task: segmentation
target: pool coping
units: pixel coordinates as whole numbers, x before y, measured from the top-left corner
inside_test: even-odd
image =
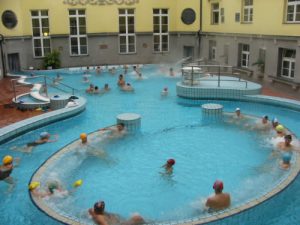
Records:
[[[79,98],[75,100],[78,104],[78,105],[74,107],[64,108],[55,110],[36,116],[20,121],[4,127],[0,129],[0,144],[2,144],[18,136],[27,132],[35,129],[39,127],[47,125],[67,118],[72,117],[80,113],[85,110],[86,106],[86,99],[82,97],[77,97]]]
[[[264,193],[260,194],[260,196],[249,201],[241,205],[231,208],[213,213],[209,215],[201,217],[196,217],[189,219],[171,221],[165,222],[152,223],[150,224],[165,225],[175,224],[186,225],[193,225],[208,224],[216,221],[225,219],[234,216],[259,205],[264,202],[269,200],[274,197],[288,187],[295,180],[299,173],[300,169],[300,157],[299,152],[293,151],[294,158],[293,162],[293,166],[286,172],[290,173],[277,181],[276,186],[272,189]],[[74,218],[71,216],[64,213],[58,212],[54,209],[49,207],[42,198],[36,197],[30,193],[31,200],[41,211],[52,218],[65,224],[83,225],[87,223],[81,223],[79,218]],[[52,162],[59,158],[64,154],[69,152],[74,151],[74,147],[80,144],[80,139],[76,139],[63,147],[51,156],[35,171],[30,180],[29,184],[34,181],[40,181],[43,173]],[[104,133],[98,130],[89,134],[89,137],[92,138],[97,135]]]

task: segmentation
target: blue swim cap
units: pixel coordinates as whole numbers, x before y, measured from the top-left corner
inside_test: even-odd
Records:
[[[284,163],[289,163],[291,159],[291,154],[289,153],[284,153],[283,152],[282,159]]]
[[[40,135],[41,138],[45,138],[50,135],[49,134],[48,132],[41,132]]]

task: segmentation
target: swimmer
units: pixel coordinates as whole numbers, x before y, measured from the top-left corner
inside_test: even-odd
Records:
[[[173,167],[175,164],[175,160],[173,159],[168,159],[167,162],[161,167],[165,168],[165,173],[163,174],[171,175],[173,172]]]
[[[99,94],[100,92],[100,88],[99,90],[98,86],[95,86],[95,88],[93,94]]]
[[[259,123],[258,121],[253,128],[256,129],[263,131],[267,131],[271,129],[271,124],[269,123],[269,119],[267,115],[264,115]]]
[[[125,124],[123,123],[119,123],[119,124],[109,127],[100,129],[100,131],[110,131],[110,133],[108,137],[111,138],[119,138],[125,135],[126,133]]]
[[[118,86],[122,88],[124,85],[125,87],[126,81],[125,83],[124,77],[121,73],[119,76],[119,78],[117,84]]]
[[[131,225],[137,225],[144,224],[145,222],[143,218],[139,215],[138,214],[134,215],[128,220],[122,221],[120,216],[116,214],[105,212],[105,202],[103,201],[99,201],[95,203],[93,208],[90,208],[88,211],[89,214],[92,218],[95,224],[100,225],[114,225],[118,224]]]
[[[284,140],[283,142],[279,142],[277,145],[277,147],[281,150],[286,151],[290,151],[294,150],[294,146],[291,144],[292,140],[292,136],[290,135],[286,135],[284,136]]]
[[[94,156],[102,159],[106,157],[106,152],[102,149],[98,148],[100,147],[95,147],[89,144],[88,141],[88,135],[85,133],[81,133],[80,135],[81,145],[80,150],[83,149],[87,155]]]
[[[41,132],[40,134],[40,138],[34,141],[35,142],[30,142],[28,143],[24,146],[17,148],[19,147],[15,147],[11,148],[11,150],[22,151],[20,152],[30,153],[35,146],[40,145],[47,143],[56,142],[58,139],[58,135],[53,135],[54,137],[54,139],[50,139],[51,135],[47,132]]]
[[[128,83],[120,88],[122,89],[120,90],[128,92],[133,92],[134,90],[134,88],[130,85],[132,84]]]
[[[175,76],[173,68],[171,67],[169,70],[169,75],[171,76]]]
[[[110,91],[110,88],[108,84],[106,83],[104,86],[103,91],[106,92]]]
[[[291,154],[286,152],[282,154],[282,159],[280,163],[280,167],[285,170],[289,169],[291,164],[290,165],[291,158]]]
[[[142,73],[139,72],[137,75],[138,75],[137,80],[143,80]]]
[[[101,74],[101,67],[99,66],[97,66],[96,70],[96,74],[99,74],[97,75]]]
[[[13,188],[15,183],[12,177],[10,176],[13,171],[14,167],[13,162],[14,160],[12,156],[8,155],[7,155],[3,157],[2,161],[2,165],[0,167],[0,181],[3,181],[9,184],[9,193]]]
[[[276,136],[279,137],[285,137],[286,134],[285,129],[283,125],[280,124],[275,127],[276,132]]]
[[[161,96],[167,96],[168,94],[168,87],[164,87],[162,91],[161,92]]]
[[[63,79],[63,77],[58,73],[57,72],[55,80],[58,81],[64,80]]]
[[[277,118],[273,118],[272,121],[272,125],[273,129],[277,129],[276,128],[279,124],[279,122]]]
[[[223,189],[223,182],[219,180],[216,180],[213,186],[214,192],[215,190],[215,195],[213,196],[208,198],[206,202],[206,207],[213,210],[221,210],[226,208],[230,206],[231,201],[230,196],[228,193],[222,193]]]
[[[86,88],[86,93],[94,93],[95,89],[94,85],[92,84],[91,83],[87,89]]]

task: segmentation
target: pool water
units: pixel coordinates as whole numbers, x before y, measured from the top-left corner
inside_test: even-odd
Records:
[[[83,132],[92,132],[99,128],[114,124],[116,120],[116,115],[126,112],[134,112],[142,115],[142,131],[140,136],[129,137],[125,139],[121,146],[113,145],[109,146],[114,153],[113,158],[120,159],[114,164],[110,165],[113,171],[111,179],[105,174],[99,174],[94,170],[99,166],[106,166],[98,159],[92,159],[91,163],[93,170],[88,170],[88,164],[82,163],[80,169],[73,171],[74,177],[86,179],[75,195],[75,199],[69,199],[74,206],[74,212],[79,214],[84,218],[85,211],[98,199],[106,199],[107,211],[117,212],[128,218],[130,212],[138,211],[150,219],[159,220],[178,219],[196,215],[190,209],[195,209],[200,201],[212,192],[211,185],[216,178],[225,179],[225,191],[231,192],[235,205],[241,199],[245,199],[244,193],[249,191],[250,197],[256,186],[260,194],[264,191],[264,187],[269,188],[275,181],[271,179],[260,189],[259,185],[265,178],[264,176],[256,177],[258,170],[264,175],[265,168],[260,168],[260,164],[268,164],[269,149],[262,140],[254,134],[238,130],[233,127],[229,128],[216,126],[206,127],[199,126],[201,119],[201,111],[199,107],[188,107],[177,103],[175,87],[180,78],[167,77],[168,69],[161,66],[147,65],[142,68],[142,74],[148,79],[136,80],[136,75],[130,69],[125,78],[135,87],[135,93],[125,93],[119,90],[116,85],[119,73],[112,75],[105,73],[98,75],[93,74],[90,78],[93,83],[101,88],[108,82],[113,90],[103,95],[90,95],[85,93],[88,84],[82,82],[82,72],[71,75],[68,71],[60,73],[64,77],[63,82],[80,90],[78,94],[87,98],[88,102],[87,109],[81,114],[74,117],[25,134],[13,140],[1,145],[1,157],[7,154],[22,158],[19,167],[15,169],[12,175],[17,179],[16,186],[12,193],[6,193],[7,187],[2,181],[0,185],[0,192],[3,193],[0,203],[1,214],[0,221],[4,224],[36,224],[38,219],[38,223],[51,224],[60,224],[39,211],[32,203],[28,196],[27,185],[34,171],[52,154],[78,137]],[[272,106],[253,103],[222,101],[202,101],[202,103],[215,102],[224,105],[224,111],[233,111],[236,107],[240,107],[243,113],[259,116],[267,114],[272,118],[276,116],[283,124],[296,134],[300,134],[299,112]],[[284,212],[263,218],[266,224],[297,224],[295,217],[300,220],[300,216],[291,213],[300,212],[299,201],[292,196],[299,193],[300,188],[298,179],[287,193],[282,193],[288,197],[283,203],[284,207],[271,202],[265,210],[275,208]],[[59,140],[53,143],[37,146],[31,154],[27,154],[10,150],[14,146],[20,146],[28,142],[35,140],[41,131],[47,131],[53,134],[59,134]],[[162,178],[159,174],[161,165],[168,157],[174,157],[177,161],[174,172],[173,183]],[[124,180],[131,177],[123,173],[122,167],[132,159],[132,173],[140,173],[145,171],[148,177],[142,184],[150,186],[147,193],[135,178]],[[259,210],[247,224],[259,224]],[[190,190],[191,186],[196,186],[189,199],[182,200],[182,196]],[[166,98],[159,95],[164,86],[169,87],[169,94]],[[102,183],[101,176],[106,175],[103,190],[98,190],[96,184]],[[196,161],[203,155],[207,157],[203,168]],[[109,182],[125,180],[125,191],[123,184],[111,186]],[[229,167],[222,162],[227,158],[235,163]],[[247,150],[239,146],[247,145],[250,149],[253,159],[249,157]],[[245,133],[245,140],[234,134],[240,132]],[[137,196],[137,192],[134,188],[140,191],[144,191],[146,196]],[[218,147],[212,151],[209,147],[213,141]],[[191,155],[188,154],[190,148],[200,148]],[[227,140],[232,144],[228,148],[221,141]],[[69,185],[73,180],[67,177],[64,181]],[[152,204],[150,209],[143,208],[143,204]],[[195,170],[190,173],[190,165],[195,164]],[[155,204],[151,201],[152,197],[161,211],[157,210]],[[181,152],[177,147],[177,143],[185,150]],[[192,160],[190,164],[180,163],[186,160]],[[128,193],[132,199],[132,202],[125,198]],[[47,75],[54,77],[57,73],[53,72]],[[240,177],[245,177],[245,180],[236,181]],[[87,194],[84,190],[95,190]],[[171,210],[165,206],[174,205]],[[143,168],[139,171],[134,171],[135,168]],[[144,155],[148,155],[149,159],[145,160]],[[209,161],[218,161],[214,165]],[[240,167],[245,168],[245,175]],[[92,176],[94,171],[99,176]],[[291,212],[283,209],[292,208]],[[258,142],[258,149],[254,144]],[[65,203],[57,207],[64,207]],[[177,150],[171,155],[173,149]],[[226,138],[222,138],[226,132]]]

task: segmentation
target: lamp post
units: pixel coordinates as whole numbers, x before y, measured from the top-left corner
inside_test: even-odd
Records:
[[[5,59],[3,49],[3,45],[2,45],[4,41],[4,37],[1,33],[0,36],[0,52],[1,56],[2,66],[3,77],[7,76],[6,75],[6,70]]]

